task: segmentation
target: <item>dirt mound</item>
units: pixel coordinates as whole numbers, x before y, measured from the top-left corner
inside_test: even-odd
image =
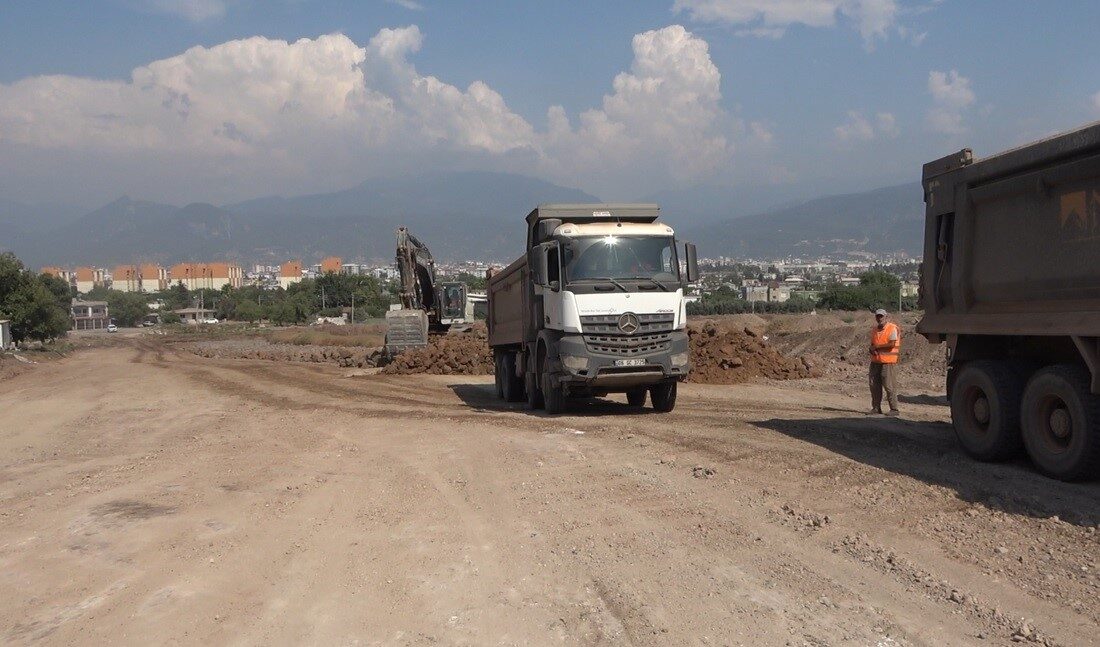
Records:
[[[383,369],[383,373],[405,375],[410,374],[485,375],[494,373],[493,359],[487,340],[487,332],[484,326],[477,326],[472,331],[464,333],[453,333],[431,337],[427,346],[403,352]]]
[[[712,321],[688,326],[691,353],[692,371],[688,379],[693,382],[720,384],[735,384],[759,377],[774,379],[792,379],[814,377],[821,375],[818,361],[811,357],[787,357],[769,345],[760,329],[752,326],[738,328],[731,325],[721,326]]]
[[[872,324],[866,320],[858,323],[808,332],[802,332],[776,336],[771,339],[776,348],[789,355],[802,354],[813,354],[824,359],[823,368],[831,375],[843,376],[864,374],[869,360],[868,349]],[[946,371],[946,362],[942,345],[928,343],[926,339],[917,333],[914,326],[904,323],[900,326],[902,330],[902,348],[900,362],[906,374],[942,378]]]
[[[215,340],[186,343],[179,345],[184,349],[203,357],[225,359],[255,359],[284,362],[334,363],[342,367],[355,367],[362,368],[379,366],[383,360],[382,347],[364,349],[363,347],[311,346],[283,343],[270,343],[263,339],[245,339]]]

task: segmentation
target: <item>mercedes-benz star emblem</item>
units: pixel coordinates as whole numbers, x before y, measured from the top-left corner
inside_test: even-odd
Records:
[[[638,317],[633,313],[628,312],[620,316],[618,320],[618,328],[623,332],[627,334],[632,334],[640,328],[640,323]]]

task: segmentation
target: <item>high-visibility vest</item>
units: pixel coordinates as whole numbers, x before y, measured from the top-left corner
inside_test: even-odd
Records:
[[[898,362],[900,354],[901,335],[900,328],[892,322],[889,322],[880,330],[877,326],[873,328],[871,338],[872,345],[876,347],[886,346],[888,343],[891,347],[886,350],[876,350],[872,356],[872,362],[883,364],[894,364]]]

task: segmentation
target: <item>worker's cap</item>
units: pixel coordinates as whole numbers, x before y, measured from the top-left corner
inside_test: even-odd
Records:
[[[886,310],[880,308],[875,311],[875,316],[887,316],[887,313],[888,314]]]

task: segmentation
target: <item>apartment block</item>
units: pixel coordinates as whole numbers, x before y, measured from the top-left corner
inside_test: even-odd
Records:
[[[139,268],[135,265],[121,265],[115,267],[112,273],[112,280],[111,285],[112,289],[125,292],[141,292],[141,278]]]
[[[73,284],[75,280],[75,273],[69,270],[60,267],[52,266],[49,266],[41,268],[40,273],[49,275],[60,278],[70,284]]]
[[[342,270],[342,259],[339,257],[329,257],[322,259],[320,265],[320,274],[333,273],[340,273]]]
[[[302,262],[299,260],[291,260],[281,265],[279,269],[278,278],[278,285],[286,290],[290,285],[301,281],[303,274]]]
[[[75,286],[78,292],[83,293],[87,293],[97,287],[101,287],[106,285],[106,272],[103,268],[79,267],[75,271]]]
[[[168,285],[168,272],[164,267],[154,264],[144,264],[139,267],[141,291],[146,292],[155,292],[167,289]]]
[[[243,285],[243,269],[238,265],[221,262],[213,263],[184,263],[173,266],[170,270],[170,279],[173,284],[181,283],[190,290],[201,289],[211,289],[218,290],[227,285],[236,289]]]

